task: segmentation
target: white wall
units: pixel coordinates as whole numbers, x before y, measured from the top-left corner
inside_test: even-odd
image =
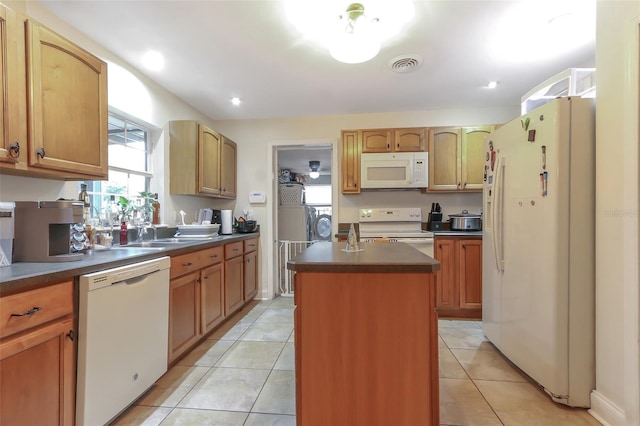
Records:
[[[640,304],[638,288],[640,279],[638,271],[639,263],[639,183],[640,83],[640,1],[598,0],[597,15],[597,50],[596,55],[598,98],[597,102],[596,183],[596,388],[592,395],[592,414],[605,424],[620,426],[636,426],[640,424],[640,354],[638,346],[640,334],[638,313]]]

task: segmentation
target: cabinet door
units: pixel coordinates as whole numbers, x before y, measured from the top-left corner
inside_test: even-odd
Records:
[[[341,180],[342,194],[360,193],[360,186],[359,182],[360,178],[360,170],[361,144],[358,138],[358,131],[342,131],[342,138],[341,163]]]
[[[461,150],[461,173],[462,189],[467,190],[474,190],[481,191],[483,186],[484,148],[484,138],[494,130],[494,126],[482,126],[478,127],[466,127],[462,129]]]
[[[107,66],[104,62],[46,28],[28,20],[27,25],[27,47],[29,60],[28,77],[30,94],[29,113],[29,166],[77,173],[106,179],[108,174],[107,147],[108,142],[107,113]]]
[[[11,10],[0,4],[0,162],[15,166],[20,160],[20,153],[24,154],[22,158],[26,158],[27,147],[26,112],[26,90],[25,67],[24,32],[15,13]]]
[[[253,251],[244,255],[244,302],[251,301],[257,292],[257,278],[258,272],[257,251]]]
[[[227,316],[234,312],[242,306],[243,302],[243,291],[244,287],[243,278],[243,273],[244,265],[243,256],[240,256],[230,259],[225,262],[225,316]]]
[[[222,139],[221,135],[205,126],[200,124],[198,132],[198,193],[217,195],[221,193],[220,153],[221,149]]]
[[[221,168],[221,195],[226,198],[236,199],[236,189],[237,157],[237,147],[236,143],[227,138],[223,137],[220,168]]]
[[[459,240],[459,250],[458,254],[459,264],[458,274],[459,280],[459,303],[460,309],[481,309],[482,305],[482,239]]]
[[[209,332],[225,318],[224,313],[224,262],[220,263],[205,269],[201,273],[201,292],[203,328],[203,333]]]
[[[443,239],[439,238],[435,240],[434,249],[434,258],[440,262],[440,270],[436,272],[436,308],[447,309],[457,309],[456,278],[456,266],[455,245],[456,241],[452,239]]]
[[[379,130],[362,130],[362,153],[389,152],[393,150],[392,139],[392,131],[388,129],[383,129]]]
[[[75,350],[73,338],[73,319],[69,317],[38,328],[19,337],[5,339],[0,344],[0,418],[0,425],[74,425],[75,375]]]
[[[461,158],[460,148],[461,128],[431,128],[429,132],[429,190],[445,190],[449,191],[459,189],[460,185],[460,177],[459,173]]]
[[[173,361],[180,355],[187,351],[193,344],[197,342],[202,334],[200,323],[200,273],[196,272],[177,278],[171,280],[170,285],[169,337],[169,361]]]
[[[424,152],[426,149],[426,138],[427,140],[426,132],[426,128],[408,128],[404,129],[396,129],[394,132],[394,136],[395,151],[420,152]]]

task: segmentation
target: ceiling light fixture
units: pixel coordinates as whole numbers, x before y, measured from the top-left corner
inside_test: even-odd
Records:
[[[310,170],[309,177],[313,179],[317,179],[318,178],[320,174],[319,175],[320,162],[318,161],[309,161],[309,168]]]
[[[496,88],[498,84],[498,82],[496,81],[491,81],[487,84],[487,88],[492,89]]]
[[[231,99],[231,103],[235,106],[237,106],[241,104],[241,102],[240,98],[236,97],[232,97]]]
[[[329,49],[331,55],[338,61],[351,64],[365,62],[376,56],[380,50],[382,43],[399,33],[402,28],[414,16],[414,6],[412,0],[362,0],[355,2],[340,0],[318,2],[314,1],[289,0],[286,5],[286,13],[289,20],[309,39],[322,44]]]

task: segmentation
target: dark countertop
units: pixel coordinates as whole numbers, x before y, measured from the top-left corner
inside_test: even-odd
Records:
[[[482,237],[483,235],[483,231],[460,231],[445,230],[441,231],[432,231],[436,239],[439,236],[465,236]]]
[[[359,252],[344,252],[345,243],[320,242],[312,245],[287,263],[287,269],[299,272],[352,272],[379,273],[434,272],[440,269],[439,262],[404,243],[388,244],[366,243],[360,243],[364,250]]]
[[[255,238],[259,237],[260,233],[240,233],[229,235],[224,235],[212,240],[171,244],[161,248],[139,248],[115,245],[111,249],[99,251],[91,251],[85,254],[81,260],[64,262],[16,262],[9,266],[0,267],[0,295],[7,295],[73,278],[77,276],[117,267],[164,256],[173,256],[222,245],[232,242]]]

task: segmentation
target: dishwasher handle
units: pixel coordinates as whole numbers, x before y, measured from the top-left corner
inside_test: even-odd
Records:
[[[134,285],[140,283],[140,282],[145,280],[147,277],[160,271],[160,269],[156,269],[156,270],[151,271],[141,275],[133,277],[123,280],[114,282],[112,285],[116,285],[122,283],[126,284],[127,285]]]

